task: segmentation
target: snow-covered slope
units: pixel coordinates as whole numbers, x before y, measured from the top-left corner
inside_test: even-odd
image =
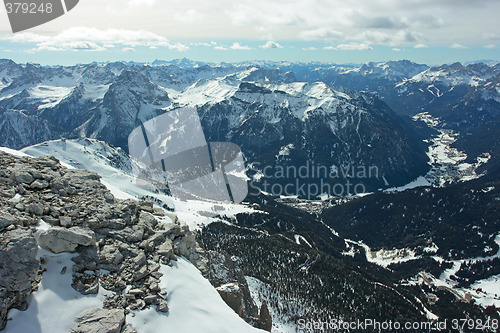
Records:
[[[184,258],[171,262],[172,266],[162,265],[159,271],[163,274],[159,286],[168,292],[169,313],[165,315],[151,309],[136,311],[128,316],[127,323],[131,324],[141,333],[170,331],[181,332],[260,332],[244,321],[224,302],[210,282],[204,278],[196,267]],[[66,333],[75,324],[74,319],[80,312],[91,307],[102,307],[107,291],[101,286],[97,295],[82,295],[71,287],[73,262],[71,258],[77,255],[68,253],[54,254],[39,247],[38,258],[44,257],[43,268],[45,269],[39,289],[32,294],[27,311],[12,310],[9,314],[10,320],[4,332],[9,333]],[[133,183],[133,178],[127,154],[119,148],[114,148],[103,142],[89,139],[72,141],[68,140],[51,141],[40,145],[26,148],[21,152],[6,148],[0,150],[18,156],[36,156],[52,155],[57,156],[65,166],[91,170],[101,174],[103,182],[117,198],[136,199],[143,195],[155,195],[144,192]],[[203,203],[197,202],[186,202],[178,207],[186,210],[177,212],[179,219],[196,228],[196,220],[207,222],[207,220],[197,213]],[[227,210],[228,214],[251,210],[239,205],[228,205]],[[43,230],[51,226],[42,221],[38,230]],[[162,194],[159,198],[175,201]]]
[[[155,193],[137,184],[131,167],[129,155],[122,149],[113,147],[104,142],[93,139],[80,139],[78,140],[59,140],[49,141],[22,149],[22,152],[34,157],[52,155],[71,167],[93,171],[102,176],[102,181],[117,198],[126,199],[132,198],[152,200],[157,206],[170,209],[174,209],[181,222],[187,224],[191,230],[195,230],[218,219],[208,217],[207,212],[213,212],[213,203],[198,201],[185,201],[179,200],[163,193]],[[232,216],[238,213],[244,212],[251,213],[255,210],[245,204],[218,204],[217,211],[222,211],[222,215]]]
[[[206,333],[265,332],[252,327],[244,321],[230,308],[224,303],[215,289],[200,273],[193,265],[185,260],[181,259],[173,263],[172,268],[164,265],[159,271],[165,275],[159,286],[168,291],[169,315],[160,315],[152,309],[136,312],[129,322],[141,333],[176,332],[201,332]]]

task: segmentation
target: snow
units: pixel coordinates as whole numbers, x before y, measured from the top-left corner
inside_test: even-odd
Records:
[[[35,87],[28,90],[31,98],[41,100],[37,103],[39,103],[38,109],[48,108],[56,106],[58,103],[72,92],[72,88],[65,87],[61,86],[53,86],[39,85]]]
[[[396,264],[412,260],[419,259],[421,256],[416,256],[416,252],[409,248],[401,249],[392,249],[390,250],[382,249],[378,251],[372,251],[369,246],[361,241],[355,241],[346,239],[345,242],[348,247],[348,251],[343,252],[344,256],[345,255],[353,256],[355,250],[351,248],[353,245],[361,247],[364,249],[367,261],[385,268],[392,264]]]
[[[72,269],[74,262],[70,259],[78,255],[75,253],[64,253],[56,254],[38,247],[37,259],[43,258],[45,262],[42,266],[44,270],[38,289],[29,296],[27,300],[29,305],[27,311],[20,311],[16,309],[10,310],[8,314],[9,319],[4,332],[9,333],[67,333],[74,324],[74,318],[80,313],[88,308],[97,307],[101,307],[106,296],[111,293],[100,287],[97,295],[83,295],[72,288]],[[50,225],[41,220],[38,230],[34,237],[38,237],[40,231],[49,229]],[[63,267],[66,267],[66,271],[61,274]]]
[[[428,246],[423,249],[424,252],[432,254],[437,253],[437,252],[439,249],[439,247],[434,243],[432,243],[432,244]]]
[[[127,321],[140,333],[158,333],[160,327],[163,332],[202,332],[206,333],[263,332],[250,326],[226,305],[218,293],[193,265],[183,258],[172,262],[172,267],[161,265],[160,272],[164,274],[159,285],[168,292],[167,300],[169,308],[169,314],[161,314],[152,309],[140,311],[134,311],[127,317]]]
[[[4,332],[9,333],[67,333],[74,324],[74,318],[80,313],[88,308],[97,307],[101,307],[107,293],[103,288],[99,288],[99,293],[96,295],[82,295],[71,287],[72,279],[72,266],[75,264],[70,260],[77,254],[64,253],[58,254],[54,254],[46,250],[39,248],[37,258],[43,257],[47,263],[42,267],[46,270],[43,274],[39,289],[30,295],[28,299],[29,306],[26,311],[21,311],[14,309],[9,311],[8,316],[9,320]],[[66,267],[66,272],[61,274],[62,267]]]
[[[439,119],[433,117],[427,113],[420,113],[413,117],[413,119],[423,121],[429,126],[437,130],[439,134],[430,140],[431,144],[427,153],[431,170],[424,176],[420,177],[411,183],[399,188],[395,188],[386,190],[390,192],[403,190],[420,186],[436,186],[441,187],[448,183],[471,180],[481,177],[476,172],[477,168],[488,161],[491,156],[487,153],[477,157],[477,162],[473,164],[464,162],[468,156],[463,152],[451,146],[458,139],[458,133],[438,127],[440,123]]]
[[[478,304],[484,307],[492,305],[500,307],[500,275],[492,276],[486,279],[477,281],[468,288],[457,288],[457,282],[450,277],[456,274],[460,268],[462,263],[467,262],[475,263],[474,262],[489,260],[496,258],[500,258],[500,248],[496,255],[488,257],[483,257],[466,259],[454,260],[451,261],[452,267],[444,271],[439,278],[437,278],[426,272],[422,272],[407,282],[408,285],[418,285],[424,283],[430,284],[437,287],[441,287],[446,289],[455,295],[458,299],[465,300],[470,297],[472,299]],[[495,237],[495,241],[500,247],[500,233]],[[432,258],[441,263],[443,259],[436,256]],[[437,249],[437,247],[432,244],[429,249]]]
[[[207,80],[203,79],[198,81],[174,97],[176,102],[183,106],[199,106],[207,104],[214,104],[227,99],[235,93],[238,89],[238,85],[231,85],[219,79],[213,80]]]
[[[481,290],[476,293],[480,296],[475,301],[485,307],[492,305],[496,307],[500,307],[500,275],[496,275],[484,280],[479,281],[473,284],[470,288],[474,290]]]
[[[13,155],[19,157],[29,157],[31,156],[20,151],[11,149],[9,148],[4,147],[0,147],[0,151]]]
[[[413,189],[419,187],[424,187],[429,186],[432,184],[423,176],[419,176],[418,178],[411,182],[403,186],[386,189],[385,192],[401,192],[409,189]]]
[[[84,98],[89,99],[93,101],[96,101],[102,99],[107,91],[108,91],[111,84],[106,84],[108,85],[84,85]]]
[[[146,197],[153,197],[157,203],[165,204],[169,207],[174,208],[179,220],[183,223],[188,225],[191,230],[197,230],[219,219],[212,217],[214,212],[221,215],[232,216],[241,213],[251,213],[256,211],[249,206],[244,204],[223,203],[191,200],[180,200],[162,193],[155,193],[137,184],[136,179],[131,169],[129,157],[123,150],[114,148],[101,141],[90,139],[81,139],[77,140],[55,140],[24,148],[23,152],[35,157],[47,155],[53,155],[61,161],[75,168],[83,168],[97,173],[102,176],[101,181],[117,199],[134,199]]]
[[[295,240],[296,244],[301,245],[301,242],[304,242],[306,244],[311,248],[312,248],[311,244],[306,240],[306,238],[300,235],[294,235]]]
[[[160,271],[163,275],[159,286],[168,292],[167,302],[170,310],[168,314],[162,314],[153,309],[132,312],[127,318],[127,323],[132,324],[140,333],[157,332],[159,327],[166,331],[181,332],[257,332],[261,331],[250,326],[227,306],[214,288],[189,261],[179,257],[179,261],[172,261],[172,266],[162,265]],[[28,298],[29,306],[26,311],[10,310],[9,319],[5,332],[10,333],[67,333],[74,324],[74,318],[84,310],[94,307],[101,307],[108,292],[101,287],[97,295],[83,295],[71,288],[73,263],[70,259],[78,254],[67,253],[55,254],[39,248],[38,257],[42,257],[47,261],[39,288]],[[127,173],[108,164],[104,153],[109,147],[95,140],[85,140],[85,145],[79,140],[69,141],[57,140],[24,149],[33,156],[52,154],[67,162],[70,167],[85,167],[104,175],[104,184],[109,187],[116,197],[134,198],[129,192],[135,195],[142,193],[127,177],[131,177]],[[196,215],[190,212],[193,202],[185,202],[176,206],[185,211],[177,213],[188,221]],[[252,212],[252,210],[240,205],[223,205],[225,213]],[[0,150],[20,156],[30,156],[13,150],[1,148]],[[51,227],[42,221],[38,230],[44,230]],[[199,202],[195,206],[200,210],[200,205],[207,204]],[[67,267],[65,273],[61,274],[63,267]],[[200,220],[208,219],[198,215]]]

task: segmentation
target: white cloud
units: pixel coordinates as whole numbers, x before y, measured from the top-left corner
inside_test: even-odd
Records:
[[[324,50],[337,50],[337,48],[333,46],[328,46],[324,47]]]
[[[304,31],[299,34],[300,38],[307,40],[333,40],[340,39],[344,36],[343,35],[342,33],[336,30],[329,27],[322,27],[324,28],[319,28],[317,29]]]
[[[413,47],[416,49],[428,48],[428,45],[420,43],[421,44],[417,44]]]
[[[354,43],[350,43],[346,44],[341,44],[336,47],[341,50],[352,51],[359,51],[372,50],[373,48],[369,45],[365,43],[358,43],[360,44]]]
[[[135,49],[130,47],[126,47],[122,49],[122,52],[135,52]]]
[[[46,43],[40,43],[37,47],[30,50],[27,52],[32,53],[38,51],[106,51],[106,48],[92,42],[77,41],[75,42],[64,42],[57,45]]]
[[[33,43],[38,46],[32,51],[43,50],[84,50],[103,51],[116,45],[119,45],[132,48],[133,47],[143,46],[152,48],[157,47],[165,47],[180,51],[187,51],[189,47],[179,43],[172,44],[164,37],[148,31],[140,30],[110,29],[103,30],[87,27],[73,27],[54,35],[38,34],[29,32],[19,33],[2,38],[6,40],[17,43]]]
[[[259,47],[265,49],[280,49],[284,47],[282,46],[276,42],[269,40],[271,41],[266,42],[264,45],[260,45]]]
[[[453,43],[450,47],[454,49],[457,49],[464,50],[469,48],[461,44],[457,43]]]
[[[241,45],[240,43],[236,42],[234,43],[232,43],[234,44],[229,47],[233,50],[250,50],[252,49],[248,46]]]
[[[400,52],[403,51],[399,48],[392,48],[392,51],[396,52]]]
[[[227,48],[219,45],[215,46],[214,47],[215,50],[220,50],[224,51],[228,49]]]
[[[307,51],[316,51],[317,49],[316,47],[310,46],[312,47],[308,47],[302,48],[302,50]]]
[[[488,44],[483,46],[485,47],[483,48],[488,49],[496,49],[497,47],[497,45],[495,44]]]
[[[368,30],[360,33],[352,39],[364,42],[366,44],[374,44],[394,46],[398,46],[416,42],[424,39],[421,34],[412,32],[407,30],[400,30],[396,32],[388,32],[376,30]]]
[[[231,40],[245,44],[244,40],[261,40],[263,45],[267,40],[313,40],[330,41],[337,44],[363,43],[369,45],[386,45],[392,48],[407,48],[422,44],[448,47],[457,41],[465,45],[476,45],[478,37],[482,44],[494,43],[500,47],[500,34],[496,31],[500,0],[355,0],[263,0],[241,1],[219,0],[208,1],[202,0],[179,1],[141,0],[86,0],[70,15],[52,22],[47,27],[32,30],[37,38],[32,47],[57,47],[64,42],[92,42],[103,48],[107,45],[115,45],[119,48],[144,46],[149,47],[169,47],[170,43],[167,39],[192,41]],[[74,37],[77,32],[70,26],[92,25],[100,36],[86,28],[78,38]],[[9,20],[0,21],[0,31],[9,31]],[[62,31],[55,35],[48,35],[43,31]],[[63,31],[70,31],[72,36],[64,36]],[[40,41],[39,35],[48,36],[46,40]],[[141,31],[139,35],[127,32]],[[63,40],[49,41],[52,37]]]
[[[190,49],[189,47],[185,45],[180,43],[175,43],[177,44],[169,44],[168,47],[171,50],[175,50],[180,52],[184,52]]]

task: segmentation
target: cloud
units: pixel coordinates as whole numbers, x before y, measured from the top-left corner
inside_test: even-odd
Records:
[[[192,9],[191,9],[184,12],[178,12],[174,14],[174,20],[178,22],[189,24],[201,20],[203,16],[196,10]]]
[[[219,45],[215,46],[214,47],[215,50],[220,50],[224,51],[228,49],[227,48]]]
[[[40,43],[37,47],[30,50],[27,52],[32,53],[38,51],[105,51],[106,48],[92,42],[77,41],[75,42],[67,42],[61,43],[57,45],[53,45],[48,43]]]
[[[316,47],[310,46],[312,47],[308,47],[302,48],[302,50],[307,51],[316,51],[317,49]]]
[[[342,33],[334,29],[327,27],[322,27],[324,28],[320,28],[312,30],[304,31],[299,34],[299,37],[306,40],[333,40],[340,39],[344,36],[343,35]]]
[[[232,43],[234,44],[230,46],[230,49],[235,50],[250,50],[252,49],[248,46],[241,45],[240,43],[236,42],[234,43]]]
[[[51,50],[82,50],[103,51],[116,45],[120,45],[126,47],[134,47],[143,46],[152,48],[157,47],[167,47],[175,50],[182,51],[189,50],[188,46],[179,43],[173,44],[169,42],[166,38],[148,31],[140,30],[112,29],[101,30],[96,28],[84,27],[72,27],[54,35],[38,34],[29,32],[19,33],[2,38],[5,40],[16,43],[34,43],[37,47],[32,51]]]
[[[454,49],[457,49],[464,50],[469,48],[461,44],[457,43],[453,43],[450,47]]]
[[[428,45],[420,43],[421,44],[417,44],[413,47],[416,49],[428,48]]]
[[[122,51],[123,52],[135,52],[135,49],[130,47],[125,47],[127,48],[123,48]]]
[[[408,24],[404,22],[400,19],[386,16],[376,16],[370,17],[369,14],[367,15],[360,14],[359,12],[355,12],[353,16],[353,20],[352,22],[353,26],[364,28],[373,29],[401,29],[408,28]]]
[[[485,40],[493,41],[497,41],[500,40],[500,34],[492,32],[485,32],[487,33],[483,33],[481,37]]]
[[[185,45],[180,43],[175,43],[177,44],[169,44],[168,47],[171,50],[175,50],[180,52],[184,52],[190,49],[189,47]]]
[[[497,47],[497,45],[495,44],[488,44],[483,46],[485,47],[483,48],[488,49],[496,49]]]
[[[398,46],[417,42],[424,39],[422,35],[418,33],[413,32],[406,30],[400,30],[396,32],[388,32],[376,30],[369,30],[361,33],[352,38],[355,40],[361,41],[367,44],[374,44],[394,46]]]
[[[333,46],[326,46],[322,49],[327,50],[337,50],[337,48]]]
[[[399,48],[392,48],[392,51],[396,52],[400,52],[403,51]]]
[[[361,51],[370,50],[374,49],[369,45],[364,43],[358,43],[360,44],[354,43],[350,43],[346,44],[341,44],[336,47],[340,50],[351,51]]]
[[[265,45],[261,45],[258,47],[265,49],[280,49],[284,47],[273,41],[269,41],[264,44]]]

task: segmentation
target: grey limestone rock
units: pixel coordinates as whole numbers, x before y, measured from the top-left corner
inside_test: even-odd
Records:
[[[91,308],[79,314],[75,319],[76,325],[71,328],[71,333],[121,333],[123,327],[125,322],[125,314],[123,310],[113,309],[107,309]]]
[[[96,241],[94,232],[88,228],[76,227],[69,228],[69,229],[61,227],[53,227],[40,233],[38,241],[40,246],[55,253],[68,252],[73,252],[79,245],[86,246],[95,245]]]

